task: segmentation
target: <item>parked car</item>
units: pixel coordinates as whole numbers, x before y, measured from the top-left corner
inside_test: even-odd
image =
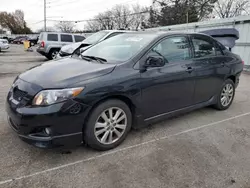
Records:
[[[4,39],[0,39],[0,52],[3,50],[9,49],[9,47],[8,40]]]
[[[73,43],[81,41],[86,38],[85,37],[80,35],[65,33],[46,32],[42,32],[39,37],[38,44],[37,52],[45,56],[49,59],[55,59],[62,46]]]
[[[28,40],[30,38],[27,36],[19,36],[17,37],[13,40],[12,41],[13,44],[23,44],[24,39],[25,40]]]
[[[10,37],[3,37],[3,39],[7,39],[9,44],[12,43],[12,42],[14,39]]]
[[[9,42],[10,44],[13,39],[6,36],[4,37],[2,37],[2,39],[6,39],[8,42],[8,44]]]
[[[34,38],[29,38],[28,41],[30,42],[30,46],[33,46],[37,44],[38,40],[39,37],[32,37]]]
[[[130,32],[132,31],[120,30],[103,30],[101,31],[100,31],[83,40],[83,41],[72,44],[66,45],[62,47],[57,57],[58,58],[69,56],[73,54],[81,55],[80,54],[80,49],[84,47],[90,46],[112,37],[123,33]]]
[[[232,104],[243,66],[241,58],[228,50],[213,38],[203,34],[197,34],[158,32],[144,32],[128,33],[110,38],[89,48],[81,54],[82,59],[71,57],[45,63],[23,73],[16,78],[8,94],[6,106],[10,126],[15,130],[21,139],[38,147],[46,148],[57,146],[68,146],[80,144],[84,142],[91,147],[98,150],[107,150],[118,146],[125,139],[131,128],[138,128],[177,114],[212,105],[219,110],[226,110]]]

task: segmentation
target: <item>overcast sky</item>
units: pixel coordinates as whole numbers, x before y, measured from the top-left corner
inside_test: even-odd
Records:
[[[97,14],[106,10],[112,7],[117,4],[125,4],[132,5],[137,3],[143,6],[147,6],[151,4],[152,0],[47,0],[47,15],[48,19],[63,20],[81,20],[90,19]],[[43,6],[44,0],[0,0],[0,11],[4,11],[11,12],[15,11],[17,8],[23,10],[25,15],[25,19],[28,24],[34,31],[43,27],[43,22],[40,22],[43,20],[44,10]],[[78,29],[83,29],[83,23],[76,24]],[[48,21],[47,26],[53,26],[54,22]]]

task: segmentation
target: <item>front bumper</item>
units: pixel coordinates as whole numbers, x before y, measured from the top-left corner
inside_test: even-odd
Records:
[[[2,45],[4,46],[0,46],[1,49],[5,50],[9,49],[9,45]]]
[[[6,105],[6,109],[8,116],[9,123],[12,128],[18,135],[22,140],[28,143],[37,147],[44,148],[50,148],[62,146],[70,147],[80,145],[82,142],[82,129],[83,127],[85,114],[89,106],[71,100],[45,107],[26,107],[16,108],[14,103],[10,100],[7,100]],[[48,135],[44,130],[48,127],[51,131],[51,134]]]

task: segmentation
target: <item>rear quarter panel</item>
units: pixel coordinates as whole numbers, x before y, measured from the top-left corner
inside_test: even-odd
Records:
[[[240,75],[243,70],[243,65],[242,60],[239,55],[234,54],[226,50],[225,49],[224,54],[225,54],[226,66],[230,67],[230,71],[229,75],[226,76],[236,76]]]

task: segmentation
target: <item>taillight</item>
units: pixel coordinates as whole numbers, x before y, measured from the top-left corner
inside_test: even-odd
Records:
[[[40,46],[44,48],[45,47],[45,43],[46,42],[42,41]]]
[[[243,60],[242,61],[243,66],[245,64]]]

